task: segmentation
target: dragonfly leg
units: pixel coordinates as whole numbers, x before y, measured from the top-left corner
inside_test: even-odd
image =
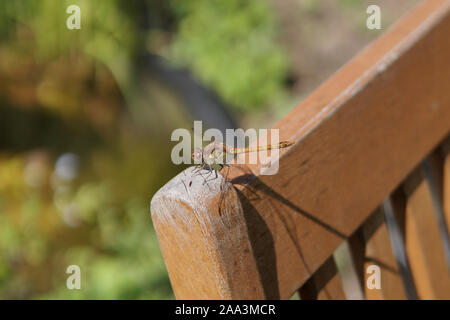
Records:
[[[203,185],[207,182],[204,176],[201,172],[201,171],[205,169],[206,170],[211,170],[207,168],[209,166],[205,164],[199,164],[201,165],[197,165],[193,170],[193,176],[201,175],[204,180]],[[192,183],[192,179],[189,184],[189,188],[190,187]],[[209,185],[208,186],[209,188]]]
[[[203,178],[203,175],[201,173],[202,170],[208,170],[208,165],[204,164],[200,164],[202,165],[199,165],[193,170],[194,176],[201,175],[202,175]]]
[[[204,177],[204,181],[203,185],[204,184],[208,182],[208,179],[212,173],[212,171],[216,171],[212,169],[211,166],[208,165],[208,168],[209,172],[206,177],[205,179]]]
[[[200,165],[199,165],[193,170],[194,176],[200,175],[204,180],[203,185],[206,183],[207,183],[207,179],[205,179],[205,177],[202,173],[202,172],[200,171],[205,170],[211,171],[211,167],[207,164],[202,164]],[[208,175],[209,177],[209,172]],[[208,186],[209,188],[209,185]]]
[[[219,215],[222,215],[222,204],[225,198],[226,192],[227,192],[229,187],[231,184],[228,180],[228,175],[230,170],[230,166],[226,164],[223,165],[227,167],[227,170],[228,168],[226,175],[222,181],[221,184],[221,193],[219,201],[219,208],[218,206],[219,211]]]
[[[228,177],[230,170],[230,166],[228,165],[223,165],[227,167],[227,172],[222,182],[224,184],[221,187],[222,191],[223,189],[225,193],[228,190],[224,190],[224,186],[228,186],[232,184],[228,182]]]
[[[227,167],[227,173],[225,177],[225,181],[228,181],[228,175],[230,170],[230,166],[227,164],[222,165],[225,167]]]
[[[194,174],[198,174],[201,169],[202,171],[205,167],[205,165],[203,164],[199,165],[197,165],[195,169],[193,171]]]

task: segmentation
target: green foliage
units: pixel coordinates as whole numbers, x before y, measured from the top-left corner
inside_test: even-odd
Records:
[[[225,1],[183,0],[172,0],[170,7],[178,28],[173,34],[169,46],[170,58],[174,63],[189,67],[206,86],[212,88],[223,98],[233,106],[241,110],[249,110],[266,106],[272,103],[283,93],[283,83],[287,70],[287,60],[284,51],[277,43],[277,23],[266,0],[256,1],[234,0]],[[73,50],[81,51],[98,59],[107,65],[125,89],[131,71],[130,61],[133,55],[143,43],[139,43],[138,31],[134,15],[137,15],[136,3],[132,0],[132,9],[124,10],[120,0],[96,1],[81,0],[67,1],[42,0],[38,2],[31,0],[4,0],[0,6],[0,37],[15,33],[14,24],[18,23],[26,25],[32,30],[37,44],[36,56],[43,59],[53,59],[66,52]],[[79,5],[82,9],[82,30],[68,32],[65,22],[68,16],[65,12],[66,7],[72,4]],[[167,9],[164,5],[160,7],[149,1],[152,19],[166,13]],[[166,28],[161,25],[156,28]]]
[[[341,2],[344,6],[353,7],[357,7],[362,5],[361,1],[359,0],[340,0]]]
[[[300,2],[301,8],[305,11],[309,13],[317,13],[319,8],[319,1],[317,0],[299,0]]]
[[[38,53],[53,59],[71,49],[84,50],[99,56],[109,56],[117,54],[117,48],[129,52],[135,48],[135,30],[132,22],[119,8],[119,0],[101,1],[94,2],[86,0],[66,0],[62,1],[44,0],[37,1],[31,0],[4,0],[1,5],[4,29],[4,36],[10,35],[15,31],[15,27],[19,25],[28,26],[33,32],[34,38],[38,44]],[[82,9],[82,28],[79,32],[66,29],[66,20],[69,16],[65,9],[70,5],[79,5]]]
[[[241,0],[219,1],[207,1],[197,0],[191,1],[177,0],[172,2],[174,10],[179,18],[179,28],[174,37],[171,47],[171,57],[176,63],[187,66],[191,69],[205,85],[214,88],[225,100],[238,109],[245,110],[266,106],[283,93],[283,80],[286,75],[287,67],[286,58],[282,49],[276,44],[276,25],[275,20],[266,1],[249,1]]]
[[[36,50],[32,53],[34,58],[41,62],[56,59],[70,52],[80,52],[94,57],[109,67],[116,77],[117,81],[125,87],[132,71],[131,61],[138,47],[137,38],[138,33],[133,20],[120,6],[121,0],[94,1],[84,0],[65,0],[61,1],[47,0],[36,1],[32,0],[2,0],[0,6],[0,37],[14,41],[12,37],[17,36],[17,31],[23,32],[24,26],[33,32],[30,40],[36,44]],[[78,5],[82,8],[81,13],[82,25],[80,30],[68,30],[66,26],[66,19],[70,16],[66,12],[66,8],[70,5]]]
[[[95,167],[85,172],[86,178],[76,181],[65,181],[58,178],[51,163],[46,160],[23,161],[20,157],[5,158],[0,161],[0,253],[0,298],[83,299],[171,299],[173,296],[154,230],[151,223],[148,205],[149,196],[140,196],[148,193],[147,185],[155,185],[156,174],[149,172],[142,177],[146,182],[140,184],[147,192],[131,188],[125,191],[121,188],[123,181],[119,171],[111,172],[109,168],[120,167],[132,175],[125,181],[130,186],[143,172],[133,159],[124,161],[122,157],[113,157],[99,150],[103,155],[94,154],[89,161]],[[81,267],[82,290],[68,290],[65,285],[68,275],[64,272],[69,265],[77,265]],[[38,161],[40,170],[46,173],[40,185],[32,186],[27,182],[30,168]],[[149,159],[155,159],[155,149],[148,149],[145,155],[147,166],[162,173],[165,169],[156,169],[159,164]],[[95,161],[102,161],[103,167],[96,169]],[[92,179],[105,174],[109,179]],[[142,149],[142,144],[136,142],[133,147]],[[128,145],[125,150],[135,155]]]
[[[96,220],[95,224],[99,226],[99,233],[94,232],[93,237],[98,237],[102,247],[96,248],[99,252],[93,248],[85,247],[73,248],[64,255],[65,265],[76,264],[80,266],[82,274],[82,290],[68,290],[65,286],[65,282],[61,281],[62,275],[58,273],[54,275],[54,282],[59,284],[54,291],[40,298],[63,299],[165,299],[172,298],[172,295],[166,272],[155,234],[149,227],[148,207],[136,200],[131,200],[126,206],[123,217],[119,208],[113,208],[103,203],[98,204],[102,211],[96,211]]]

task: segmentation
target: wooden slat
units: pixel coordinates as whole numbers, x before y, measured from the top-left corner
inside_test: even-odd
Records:
[[[388,230],[384,218],[384,214],[381,209],[377,209],[361,227],[349,240],[355,266],[358,272],[362,288],[364,288],[365,298],[369,300],[374,300],[405,299],[406,297],[401,275],[399,273],[398,266],[392,250]],[[370,289],[367,285],[368,278],[371,274],[366,272],[371,265],[375,265],[380,268],[381,284],[380,290],[376,288]]]
[[[448,269],[450,274],[450,235],[447,226],[443,203],[443,158],[440,150],[436,150],[425,159],[422,165],[422,169],[425,177],[432,201],[433,206],[433,210],[441,239],[442,245],[444,249]]]
[[[345,295],[340,277],[333,257],[332,256],[326,260],[326,261],[306,283],[300,288],[299,293],[302,300],[341,300],[345,299]]]
[[[442,182],[443,205],[445,216],[447,227],[447,229],[450,233],[450,136],[445,141],[442,146],[443,160],[443,184]]]
[[[236,299],[246,297],[254,299],[279,299],[275,270],[260,275],[256,261],[274,266],[275,254],[273,250],[273,240],[265,234],[253,234],[252,227],[264,228],[264,223],[261,218],[249,211],[243,213],[237,193],[234,188],[229,188],[222,202],[223,206],[219,213],[219,195],[223,186],[222,176],[209,182],[206,188],[203,184],[204,178],[199,174],[194,174],[191,167],[164,186],[152,200],[151,207],[153,221],[175,295],[179,299]],[[251,243],[257,241],[258,245]]]
[[[412,273],[415,283],[418,295],[420,299],[450,299],[450,277],[448,272],[445,258],[445,254],[438,226],[436,222],[430,188],[423,176],[423,171],[419,168],[405,181],[404,188],[407,198],[405,222],[405,233],[406,249]]]
[[[448,132],[450,125],[450,68],[448,64],[450,53],[450,2],[433,0],[423,3],[389,31],[357,56],[274,127],[280,129],[280,138],[297,141],[289,150],[281,152],[279,173],[272,176],[259,175],[259,166],[231,169],[230,176],[238,189],[239,198],[232,197],[225,210],[237,225],[231,225],[226,230],[216,208],[220,194],[220,179],[192,190],[191,200],[187,200],[185,187],[181,183],[182,173],[153,197],[151,210],[166,263],[178,298],[205,297],[259,298],[264,297],[289,298],[331,255],[338,245],[358,227],[383,200]],[[201,259],[194,262],[192,256],[197,250],[186,248],[191,241],[202,252]],[[210,279],[210,285],[199,284],[197,279]],[[172,232],[188,230],[186,238]],[[256,287],[246,288],[251,283],[259,283]],[[247,279],[247,266],[251,272]]]

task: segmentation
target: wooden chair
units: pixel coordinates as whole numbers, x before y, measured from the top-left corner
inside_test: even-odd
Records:
[[[151,205],[152,218],[175,294],[178,299],[288,299],[298,291],[302,299],[342,299],[346,298],[333,253],[341,244],[347,243],[359,284],[366,299],[450,299],[448,226],[444,220],[450,221],[450,59],[450,0],[429,0],[422,3],[382,36],[360,53],[273,127],[280,129],[280,139],[296,141],[294,146],[280,151],[279,172],[275,175],[259,175],[258,166],[231,167],[229,177],[234,186],[226,191],[223,201],[219,199],[223,188],[222,176],[203,185],[203,178],[188,169],[171,180],[153,197]],[[366,268],[371,265],[379,266],[381,273],[381,289],[369,289],[365,282],[370,275]]]

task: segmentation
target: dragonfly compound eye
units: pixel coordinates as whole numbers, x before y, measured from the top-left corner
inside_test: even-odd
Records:
[[[200,160],[201,162],[202,158],[202,150],[198,148],[195,148],[193,153],[192,154],[192,159],[195,160]]]

